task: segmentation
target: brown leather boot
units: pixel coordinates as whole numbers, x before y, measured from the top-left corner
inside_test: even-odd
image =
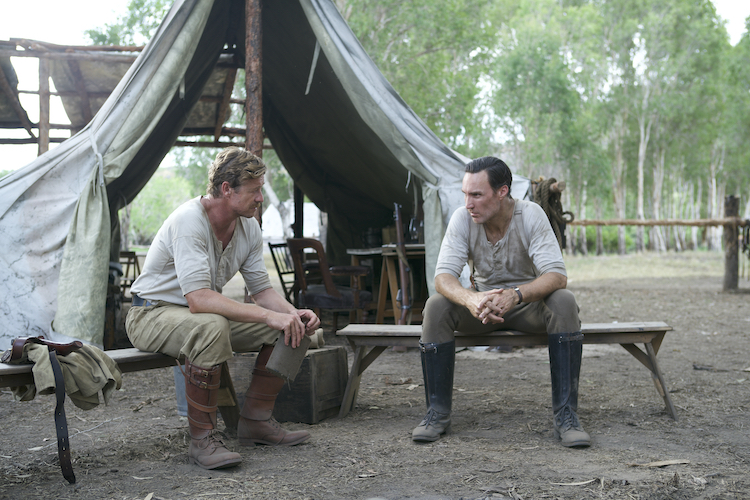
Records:
[[[261,444],[275,446],[290,446],[299,444],[309,439],[310,435],[307,431],[285,431],[272,416],[275,400],[284,383],[283,379],[274,375],[266,369],[266,364],[273,350],[273,346],[265,344],[258,355],[250,384],[246,393],[243,407],[240,413],[241,418],[238,424],[238,437],[240,445],[253,446]]]
[[[188,406],[188,417],[191,440],[189,451],[189,461],[205,469],[214,469],[232,467],[238,465],[242,460],[240,455],[227,449],[215,430],[216,424],[216,416],[221,369],[221,365],[216,365],[210,368],[202,368],[194,365],[186,359],[185,366],[186,397]]]

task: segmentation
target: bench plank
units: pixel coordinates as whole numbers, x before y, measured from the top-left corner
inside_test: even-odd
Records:
[[[105,351],[108,356],[116,362],[122,373],[134,372],[149,369],[161,368],[174,366],[178,363],[174,358],[160,353],[143,352],[135,348],[128,348]],[[16,387],[22,385],[28,385],[33,383],[33,379],[32,370],[33,364],[27,364],[15,365],[0,363],[0,387]]]
[[[663,322],[629,322],[625,323],[590,323],[581,325],[581,330],[584,335],[583,344],[619,344],[649,370],[658,393],[663,398],[667,411],[673,419],[677,421],[677,415],[658,364],[656,357],[666,332],[673,331],[672,327]],[[354,351],[354,359],[339,416],[344,417],[354,406],[359,388],[362,374],[388,346],[418,347],[421,334],[421,325],[350,324],[336,333],[340,336],[345,337]],[[480,335],[455,332],[456,347],[483,346],[537,346],[546,345],[548,340],[547,334],[531,334],[514,331],[500,331]],[[640,348],[634,344],[644,344],[645,351]]]

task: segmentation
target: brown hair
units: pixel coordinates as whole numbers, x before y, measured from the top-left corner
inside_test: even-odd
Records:
[[[221,186],[224,182],[228,182],[231,187],[235,189],[245,182],[252,179],[257,179],[266,173],[266,166],[262,159],[244,149],[237,147],[230,147],[221,151],[216,157],[209,168],[207,194],[215,198],[221,198]]]

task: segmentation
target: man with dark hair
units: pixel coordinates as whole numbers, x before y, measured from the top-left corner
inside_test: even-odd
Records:
[[[499,329],[548,334],[555,435],[568,447],[590,446],[590,438],[580,425],[577,415],[578,380],[581,362],[582,340],[578,310],[574,295],[566,289],[567,277],[561,251],[544,211],[536,203],[513,199],[510,194],[512,175],[505,162],[493,157],[485,157],[471,161],[466,167],[462,187],[466,207],[457,209],[452,216],[441,246],[435,273],[435,293],[426,302],[420,345],[428,412],[412,435],[414,442],[436,441],[450,427],[455,353],[454,331],[485,334]],[[466,289],[459,280],[462,270],[468,262],[475,284]]]
[[[284,381],[265,368],[277,339],[296,349],[305,335],[313,335],[321,322],[311,310],[297,310],[272,288],[264,262],[261,230],[254,216],[263,199],[262,190],[266,168],[262,160],[246,150],[233,147],[219,153],[209,169],[208,194],[188,201],[172,213],[159,230],[148,252],[142,272],[130,288],[134,298],[126,320],[126,330],[133,345],[142,351],[159,352],[185,360],[185,383],[191,441],[189,452],[190,461],[208,470],[234,466],[241,462],[240,455],[227,449],[215,431],[221,364],[232,357],[234,352],[259,351],[238,426],[238,438],[241,445],[296,445],[311,437],[305,431],[287,432],[272,417],[273,406]],[[241,303],[222,296],[222,288],[237,272],[241,274],[254,303]]]

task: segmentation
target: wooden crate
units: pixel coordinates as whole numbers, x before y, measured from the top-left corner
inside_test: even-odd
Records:
[[[285,385],[280,392],[275,405],[273,416],[280,422],[295,422],[315,424],[327,418],[338,415],[348,379],[347,349],[341,345],[309,350],[293,383]],[[243,403],[245,393],[249,384],[251,371],[255,361],[256,353],[236,354],[229,364],[240,407]]]
[[[285,385],[282,389],[277,399],[274,411],[274,417],[281,422],[299,422],[311,424],[317,423],[324,419],[338,415],[343,398],[348,378],[348,369],[346,348],[341,346],[309,350],[293,383]]]

